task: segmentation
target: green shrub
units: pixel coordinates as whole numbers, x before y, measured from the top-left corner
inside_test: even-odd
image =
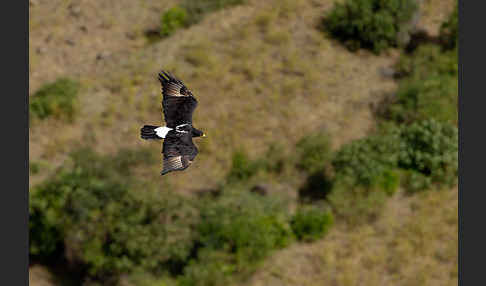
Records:
[[[218,251],[211,249],[202,249],[199,253],[197,260],[193,260],[185,267],[183,276],[178,279],[178,286],[209,286],[230,285],[234,278],[233,276],[236,274],[236,266],[233,254],[223,251]]]
[[[397,101],[389,107],[389,118],[400,123],[410,123],[417,120],[423,120],[429,118],[434,118],[438,120],[453,123],[457,123],[458,85],[458,79],[450,76],[431,76],[423,80],[408,79],[401,82],[397,95]]]
[[[417,178],[416,171],[429,179],[418,178],[421,182],[414,183],[415,186],[429,187],[431,184],[451,186],[457,182],[458,158],[458,139],[457,126],[431,119],[416,122],[408,126],[392,127],[381,133],[351,142],[340,149],[333,160],[333,165],[335,173],[335,181],[347,181],[349,189],[353,186],[359,186],[369,189],[382,190],[391,195],[398,187],[400,183],[400,169],[413,172],[407,173],[404,183],[409,186],[411,178]]]
[[[315,173],[313,172],[323,171],[325,167],[329,162],[331,158],[330,143],[329,137],[324,134],[313,134],[303,138],[297,143],[296,147],[296,151],[298,155],[297,162],[297,167],[302,170],[309,173]]]
[[[161,21],[160,32],[161,37],[165,37],[169,36],[175,32],[176,30],[185,26],[188,18],[187,15],[186,9],[176,6],[166,11],[161,17]]]
[[[148,270],[160,269],[168,264],[186,260],[193,247],[195,233],[191,230],[197,218],[189,202],[182,198],[174,195],[163,195],[139,184],[131,178],[130,168],[126,169],[127,165],[142,163],[146,160],[144,153],[122,152],[117,156],[102,157],[87,149],[73,154],[73,167],[63,169],[54,177],[30,191],[30,255],[48,259],[65,248],[65,253],[69,253],[68,260],[85,265],[90,275],[98,277],[107,277],[138,268]],[[143,189],[136,192],[131,189],[136,187]]]
[[[78,82],[67,78],[61,78],[52,83],[43,86],[34,94],[30,97],[29,112],[32,117],[42,119],[52,116],[59,118],[66,118],[70,120],[74,120],[76,102],[79,89],[80,86]]]
[[[417,9],[417,3],[413,0],[348,0],[343,3],[337,3],[335,7],[324,21],[324,24],[332,35],[344,42],[351,49],[366,48],[378,53],[390,47],[398,46],[399,42],[399,34],[410,28],[406,26]]]
[[[237,271],[244,271],[252,268],[254,264],[262,259],[274,249],[286,246],[290,241],[292,233],[288,224],[286,208],[278,198],[261,196],[247,191],[232,191],[224,194],[216,200],[204,201],[201,211],[200,223],[198,229],[202,248],[207,248],[215,250],[223,250],[233,254]]]
[[[243,181],[247,180],[257,173],[261,167],[260,162],[252,160],[248,157],[247,153],[243,150],[239,150],[234,153],[232,159],[232,166],[228,175],[228,180],[231,182],[239,181]]]
[[[235,152],[232,157],[232,165],[227,177],[229,183],[233,183],[237,182],[246,181],[255,176],[258,172],[263,171],[269,174],[270,173],[278,174],[282,173],[286,165],[288,159],[282,146],[278,144],[270,144],[264,155],[256,159],[250,159],[248,155],[244,149],[241,149]]]
[[[401,77],[410,77],[419,80],[423,80],[432,75],[445,75],[458,77],[458,60],[457,53],[450,51],[442,51],[438,45],[426,44],[418,47],[411,55],[405,54],[401,56],[398,64],[397,65],[397,73],[401,75]]]
[[[331,212],[315,206],[311,205],[307,205],[302,207],[298,209],[296,213],[291,220],[291,226],[294,233],[296,237],[300,240],[309,241],[313,241],[322,238],[327,232],[332,225],[334,220]]]
[[[432,119],[415,123],[405,128],[402,132],[402,139],[405,143],[406,148],[402,149],[400,154],[399,165],[402,168],[418,172],[430,178],[431,182],[440,186],[452,186],[456,184],[458,172],[458,132],[457,127],[446,123],[442,123]],[[427,183],[420,183],[427,187]]]
[[[337,178],[348,181],[351,185],[362,186],[368,188],[379,188],[391,194],[397,186],[397,176],[395,172],[399,156],[399,152],[402,144],[400,140],[400,132],[398,128],[394,128],[383,134],[378,134],[354,141],[340,148],[333,159],[332,164]]]
[[[431,177],[425,175],[419,172],[412,170],[408,170],[410,171],[405,172],[404,178],[404,182],[403,184],[407,192],[412,193],[420,192],[426,190],[430,189],[432,186],[432,181]]]
[[[398,189],[400,182],[400,176],[398,170],[398,163],[400,151],[403,146],[400,136],[400,128],[393,126],[377,134],[362,139],[356,140],[342,147],[336,154],[333,160],[333,164],[335,175],[331,192],[327,195],[327,199],[330,203],[336,215],[351,224],[356,224],[372,220],[380,214],[387,196],[391,195]]]
[[[419,47],[412,56],[406,56],[401,59],[398,68],[399,73],[405,77],[400,82],[395,102],[390,105],[384,116],[399,123],[408,123],[429,118],[434,118],[438,120],[457,124],[458,87],[458,69],[457,54],[453,51],[441,52],[440,47],[431,45]]]
[[[197,23],[201,21],[204,17],[207,14],[232,6],[244,3],[246,0],[196,0],[198,1],[190,0],[183,0],[182,7],[187,10],[188,16],[188,23],[192,25]]]
[[[41,168],[41,164],[38,162],[29,162],[29,173],[30,175],[34,175],[39,173]]]
[[[445,48],[448,49],[455,49],[458,45],[458,6],[457,2],[455,8],[449,17],[448,20],[443,23],[440,30],[440,37],[442,41]]]
[[[64,219],[62,208],[66,204],[69,188],[58,186],[48,188],[44,186],[39,187],[35,190],[29,192],[29,253],[31,257],[39,258],[43,260],[48,260],[62,252],[63,248]]]

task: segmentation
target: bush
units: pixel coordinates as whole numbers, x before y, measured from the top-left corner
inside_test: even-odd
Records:
[[[182,3],[182,7],[187,11],[188,15],[188,24],[195,24],[201,21],[206,14],[225,8],[236,5],[241,4],[245,2],[245,0],[196,0],[198,1],[190,0],[184,0]]]
[[[204,249],[200,251],[197,260],[192,260],[184,270],[184,275],[178,279],[178,286],[209,286],[230,285],[232,281],[234,281],[233,277],[236,273],[236,268],[233,254],[223,251],[217,251],[210,249]]]
[[[398,170],[398,162],[401,148],[403,148],[403,143],[400,137],[400,128],[393,126],[379,133],[363,139],[356,140],[342,147],[337,153],[332,163],[335,171],[335,176],[332,189],[327,198],[333,208],[333,212],[339,217],[351,224],[355,224],[370,221],[377,217],[380,213],[386,200],[386,197],[393,194],[398,188],[400,184],[400,174]]]
[[[261,167],[260,161],[255,161],[250,159],[247,154],[244,150],[239,150],[233,154],[232,161],[232,166],[228,175],[228,179],[230,182],[243,181],[248,180],[258,172]]]
[[[458,82],[457,78],[446,76],[431,76],[424,80],[420,81],[413,79],[408,79],[401,82],[397,95],[397,99],[396,103],[391,105],[388,110],[389,118],[400,123],[410,123],[419,120],[423,120],[429,118],[434,118],[441,121],[453,123],[457,123],[458,117],[457,109],[458,99],[457,95],[458,89]]]
[[[350,185],[361,186],[368,188],[378,188],[391,193],[398,187],[396,182],[397,176],[394,171],[396,169],[399,156],[399,151],[401,147],[400,131],[397,127],[381,134],[374,135],[363,139],[356,140],[342,147],[336,154],[332,162],[336,176],[340,180],[348,181]]]
[[[251,269],[254,264],[262,259],[273,250],[288,245],[292,233],[288,224],[286,208],[277,198],[269,197],[263,197],[247,191],[234,191],[223,194],[217,201],[204,201],[201,211],[201,222],[198,226],[201,248],[216,250],[222,250],[234,255],[235,271],[243,272]]]
[[[398,46],[399,42],[399,34],[410,28],[406,26],[417,9],[417,3],[413,0],[348,0],[343,3],[337,3],[335,7],[324,21],[325,27],[336,37],[342,41],[351,49],[366,48],[378,53],[390,47]]]
[[[398,187],[400,183],[400,169],[407,171],[406,175],[405,184],[410,185],[410,178],[417,178],[419,173],[430,179],[418,178],[421,182],[414,185],[428,187],[432,184],[452,186],[457,180],[458,164],[458,139],[457,126],[431,119],[416,122],[408,126],[399,127],[395,126],[383,131],[379,134],[351,142],[340,149],[333,160],[333,165],[335,172],[335,181],[346,181],[347,187],[360,186],[366,189],[382,190],[391,195]]]
[[[165,37],[169,36],[175,32],[176,30],[185,26],[188,18],[187,15],[186,9],[176,6],[166,11],[161,17],[160,37]]]
[[[334,220],[331,211],[326,211],[316,206],[308,205],[309,206],[304,206],[298,209],[296,213],[291,220],[291,226],[294,233],[296,237],[300,240],[309,241],[313,241],[322,238],[327,232],[332,225]]]
[[[329,162],[331,158],[330,141],[328,137],[324,134],[313,134],[303,138],[297,143],[296,147],[296,151],[298,155],[297,161],[297,167],[302,170],[311,173],[323,171],[325,167]]]
[[[457,77],[458,73],[458,60],[457,53],[450,51],[443,52],[438,45],[426,44],[418,47],[411,55],[405,54],[401,57],[397,66],[397,73],[401,75],[401,77],[409,77],[418,80],[423,80],[430,76],[443,75],[453,76]]]
[[[455,8],[449,17],[447,21],[442,24],[440,32],[440,37],[445,48],[448,49],[455,49],[458,45],[458,7],[456,2],[456,6]]]
[[[416,171],[430,178],[431,182],[440,186],[452,186],[457,183],[458,167],[458,131],[456,127],[446,123],[442,123],[432,119],[416,122],[403,130],[402,137],[407,147],[400,152],[399,166],[404,169]],[[421,185],[428,186],[428,183],[421,183]]]
[[[264,155],[257,159],[250,159],[248,155],[244,149],[241,149],[235,152],[232,157],[232,166],[227,176],[228,183],[233,183],[247,181],[261,171],[265,172],[268,174],[272,173],[277,174],[281,174],[287,165],[288,158],[286,156],[284,148],[278,144],[270,144]]]
[[[31,161],[29,163],[29,174],[31,175],[35,175],[39,173],[41,168],[41,164],[39,162],[35,162]]]
[[[454,51],[446,52],[442,52],[438,46],[429,45],[419,47],[413,55],[403,57],[398,66],[398,70],[405,78],[401,80],[395,102],[390,105],[384,116],[399,123],[410,123],[417,120],[423,120],[429,118],[434,118],[438,120],[457,124],[458,87],[458,70],[457,55]]]
[[[52,83],[45,85],[38,90],[35,94],[30,97],[29,112],[32,117],[44,119],[50,116],[53,116],[57,118],[66,118],[70,120],[74,119],[76,101],[79,89],[79,83],[73,80],[66,78],[61,78]]]
[[[197,218],[187,201],[174,195],[166,196],[152,192],[145,186],[138,185],[131,177],[130,171],[125,169],[127,164],[141,163],[146,160],[143,154],[136,155],[132,152],[123,152],[115,157],[102,157],[87,149],[73,154],[73,168],[64,168],[59,174],[30,191],[30,255],[48,259],[58,254],[64,249],[69,262],[85,265],[90,275],[101,278],[131,271],[135,268],[153,270],[186,260],[193,248],[194,234],[191,228]],[[144,189],[136,192],[130,190],[136,186]]]
[[[429,177],[419,172],[412,170],[408,170],[410,171],[405,172],[404,179],[404,184],[403,184],[407,192],[412,193],[414,193],[426,190],[431,188],[432,186],[432,179]]]

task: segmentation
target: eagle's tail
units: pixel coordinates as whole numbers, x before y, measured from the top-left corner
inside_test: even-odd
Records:
[[[160,127],[159,126],[145,125],[141,128],[141,138],[146,140],[153,139],[164,139],[157,135],[156,129]]]

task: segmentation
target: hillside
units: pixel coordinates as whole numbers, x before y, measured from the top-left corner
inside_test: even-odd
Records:
[[[427,285],[457,285],[458,271],[458,195],[456,189],[445,192],[433,192],[410,198],[398,196],[389,202],[381,218],[373,224],[362,226],[354,229],[336,228],[331,231],[326,238],[311,244],[299,244],[277,253],[266,261],[265,265],[247,282],[240,285],[264,286],[283,285]]]
[[[178,185],[180,174],[175,174],[170,179],[176,189],[191,189],[211,185],[220,180],[228,167],[230,151],[241,144],[254,154],[260,154],[267,144],[278,141],[288,146],[299,140],[303,135],[316,130],[325,130],[331,134],[336,145],[364,135],[374,124],[368,106],[395,88],[393,79],[383,77],[380,71],[393,63],[393,56],[375,56],[365,51],[360,54],[352,54],[337,43],[325,38],[314,27],[331,3],[317,5],[311,1],[288,1],[278,10],[273,9],[272,3],[264,4],[255,0],[247,5],[211,14],[199,25],[180,31],[170,38],[127,55],[121,52],[103,61],[100,68],[89,64],[90,71],[79,75],[83,86],[80,115],[75,123],[70,125],[59,122],[44,122],[30,129],[30,144],[31,160],[48,159],[51,163],[61,159],[71,147],[88,133],[94,138],[97,150],[110,152],[126,146],[134,147],[149,146],[157,153],[160,149],[159,144],[143,142],[135,135],[142,124],[160,121],[160,86],[155,76],[161,68],[170,69],[186,82],[197,94],[200,104],[195,113],[195,122],[208,134],[208,138],[199,142],[201,153],[197,163],[201,167],[188,169],[192,185]],[[52,125],[64,129],[62,133],[45,135]],[[32,87],[37,84],[32,76]],[[344,78],[347,84],[340,84]]]
[[[366,50],[351,51],[319,29],[323,15],[327,15],[339,0],[261,1],[250,0],[206,15],[200,23],[178,30],[169,37],[153,42],[146,37],[147,33],[159,28],[161,14],[182,1],[161,0],[157,1],[60,1],[30,1],[29,31],[29,84],[30,97],[44,85],[64,76],[80,81],[78,109],[73,122],[52,118],[30,121],[29,161],[39,170],[30,174],[31,191],[57,174],[60,167],[70,166],[69,153],[86,146],[104,156],[115,155],[120,149],[149,150],[155,163],[136,166],[134,178],[151,183],[160,193],[174,192],[192,198],[204,191],[218,189],[228,176],[236,150],[244,150],[250,158],[264,158],[269,145],[278,144],[289,159],[296,156],[296,143],[309,134],[325,133],[329,138],[332,152],[353,140],[365,137],[379,129],[375,109],[399,87],[398,81],[391,74],[403,51],[393,48],[379,55]],[[275,252],[264,260],[242,285],[451,285],[457,282],[457,187],[451,191],[431,191],[409,196],[401,190],[386,202],[383,214],[370,224],[353,227],[339,221],[324,238],[312,243],[296,243]],[[169,70],[182,79],[195,94],[199,102],[194,119],[195,125],[209,136],[204,139],[195,139],[200,152],[194,164],[185,171],[161,177],[161,143],[141,141],[138,129],[145,124],[162,123],[160,85],[155,75],[162,69]],[[291,197],[293,209],[298,203],[301,186],[308,178],[290,167],[281,174],[258,173],[246,185],[264,184],[274,196]],[[430,37],[438,37],[440,26],[453,10],[454,1],[422,0],[418,28],[426,31]],[[30,268],[30,285],[64,285],[73,279],[37,263]],[[172,285],[172,280],[139,283],[128,277],[119,285]],[[364,278],[368,284],[359,284]]]

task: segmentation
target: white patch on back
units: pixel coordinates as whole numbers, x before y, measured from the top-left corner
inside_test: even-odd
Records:
[[[156,134],[158,137],[165,138],[165,137],[170,130],[172,130],[172,128],[169,128],[165,126],[161,126],[163,127],[159,127],[155,129]]]

